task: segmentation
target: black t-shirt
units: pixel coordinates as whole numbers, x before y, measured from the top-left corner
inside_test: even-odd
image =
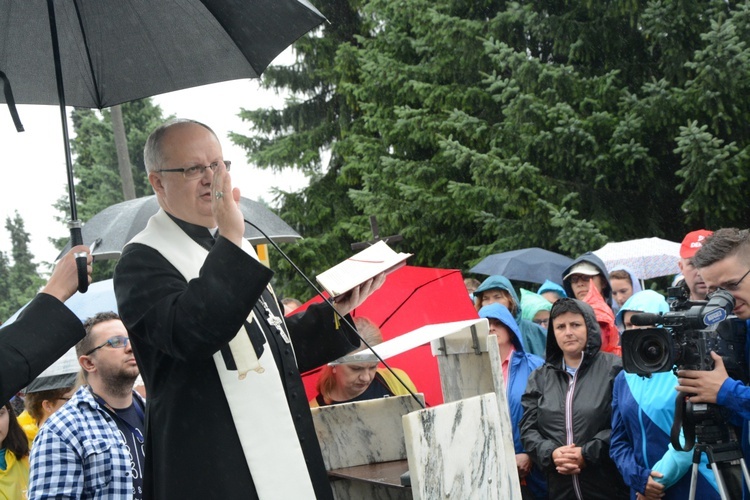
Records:
[[[323,397],[320,393],[316,398],[319,406],[323,406],[346,403],[363,401],[377,399],[393,395],[382,376],[378,372],[368,387],[363,393],[356,397],[346,401],[332,401],[326,404]]]
[[[131,471],[133,483],[133,500],[141,500],[143,496],[144,442],[145,427],[144,424],[144,412],[140,402],[134,398],[133,402],[130,407],[123,409],[113,409],[114,413],[108,408],[107,410],[112,414],[117,425],[126,443],[131,463]]]

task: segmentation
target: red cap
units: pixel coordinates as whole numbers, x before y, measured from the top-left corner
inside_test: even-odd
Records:
[[[703,242],[707,237],[713,235],[712,231],[702,229],[688,233],[683,240],[680,249],[680,257],[684,259],[691,259],[702,246]]]

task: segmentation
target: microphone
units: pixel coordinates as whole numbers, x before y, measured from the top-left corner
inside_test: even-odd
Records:
[[[316,293],[331,308],[333,312],[360,340],[375,356],[406,390],[423,410],[425,406],[416,395],[405,383],[401,378],[370,345],[359,333],[355,327],[334,307],[332,299],[326,297],[322,292],[275,242],[259,227],[246,219],[244,219],[244,222],[260,232],[266,239],[282,256]]]
[[[636,314],[633,314],[630,319],[631,323],[635,326],[651,326],[663,323],[663,317],[661,314],[645,313],[640,313]]]

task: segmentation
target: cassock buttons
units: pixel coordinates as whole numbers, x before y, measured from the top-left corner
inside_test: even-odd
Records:
[[[284,352],[286,354],[284,355],[289,355],[290,353],[290,351],[287,347]]]

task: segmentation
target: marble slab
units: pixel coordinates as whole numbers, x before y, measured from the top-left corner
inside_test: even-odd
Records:
[[[407,454],[412,485],[412,492],[414,500],[455,499],[474,499],[503,500],[516,498],[508,480],[509,474],[508,468],[515,470],[515,460],[508,463],[503,452],[497,400],[495,393],[491,393],[410,413],[403,417]]]
[[[407,488],[397,488],[383,487],[357,481],[338,480],[330,482],[336,500],[409,500],[413,499],[411,490]]]
[[[406,458],[402,420],[403,415],[421,409],[411,396],[395,396],[381,399],[321,407],[311,409],[316,431],[327,470],[402,459]],[[423,396],[418,394],[419,399],[424,402]]]
[[[481,318],[465,322],[467,325],[460,329],[448,335],[431,341],[432,354],[435,356],[444,355],[469,353],[476,354],[477,350],[481,352],[486,350],[486,339],[489,333],[489,324],[487,318]],[[472,326],[474,331],[472,334]],[[476,341],[474,337],[476,334]]]
[[[451,402],[495,391],[495,383],[490,365],[489,356],[486,351],[478,355],[473,353],[467,354],[453,354],[436,356],[440,378],[443,397],[444,402]],[[486,350],[486,341],[482,346]]]
[[[491,371],[494,381],[495,393],[498,406],[498,411],[500,423],[500,439],[502,447],[502,452],[505,462],[515,464],[515,452],[513,440],[513,426],[510,418],[509,407],[502,369],[502,360],[497,342],[497,335],[488,335],[486,345],[490,363]],[[521,500],[520,481],[516,467],[507,468],[508,476],[508,480],[511,490],[514,494],[511,498]]]

